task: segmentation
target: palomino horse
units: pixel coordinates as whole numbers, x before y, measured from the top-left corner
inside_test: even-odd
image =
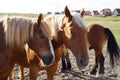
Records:
[[[52,15],[46,17],[45,20],[50,26],[52,30],[52,34],[51,35],[53,39],[52,38],[52,42],[54,49],[55,55],[55,59],[52,65],[44,67],[43,65],[43,67],[39,66],[39,63],[38,62],[34,63],[35,60],[31,60],[30,64],[32,65],[31,63],[37,64],[33,66],[35,67],[30,67],[30,79],[32,80],[36,80],[38,72],[41,70],[46,70],[47,74],[47,79],[52,80],[53,80],[53,76],[54,76],[58,66],[58,63],[62,55],[62,51],[61,48],[63,44],[73,52],[76,58],[76,63],[77,61],[78,68],[82,69],[83,67],[84,69],[85,65],[86,67],[89,61],[89,58],[86,44],[87,40],[86,42],[87,33],[86,35],[87,31],[85,30],[87,30],[82,18],[81,18],[80,14],[74,14],[76,13],[71,14],[68,8],[66,6],[64,11],[65,15],[64,17],[64,15],[60,15],[58,16],[54,15],[50,16]]]
[[[23,80],[24,80],[24,75],[23,71],[24,67],[30,68],[28,67],[35,67],[33,66],[37,64],[39,66],[47,66],[51,65],[51,59],[53,63],[54,55],[54,53],[53,48],[51,42],[52,37],[50,36],[51,34],[51,30],[50,28],[42,18],[43,18],[42,15],[39,15],[37,23],[38,22],[40,23],[36,26],[40,26],[40,31],[42,31],[38,34],[41,34],[37,37],[39,38],[40,37],[41,44],[40,42],[39,46],[41,46],[41,54],[43,50],[43,53],[46,49],[46,54],[42,54],[45,55],[47,55],[47,50],[50,50],[53,55],[53,59],[51,58],[52,56],[46,57],[44,58],[44,62],[39,63],[39,61],[43,60],[42,59],[42,56],[40,55],[36,55],[36,52],[29,48],[29,46],[27,45],[24,46],[23,50],[19,51],[18,55],[17,53],[16,63],[20,65],[20,79]],[[9,79],[12,80],[13,76],[13,75],[12,71],[10,75],[9,74]],[[34,70],[30,69],[31,70],[34,72]],[[48,41],[49,39],[49,43]]]
[[[26,44],[29,48],[35,52],[37,56],[41,56],[40,64],[41,63],[43,63],[45,65],[49,65],[53,62],[54,56],[50,49],[50,47],[49,43],[51,44],[49,39],[43,36],[42,27],[44,27],[46,26],[44,21],[42,21],[41,15],[40,15],[37,22],[33,21],[32,19],[20,17],[6,17],[1,19],[0,22],[0,80],[7,80],[8,77],[13,68],[16,61],[17,56],[19,53],[20,55],[23,50],[24,52],[24,45]]]
[[[110,57],[110,62],[112,67],[114,67],[114,60],[117,60],[115,61],[119,60],[119,58],[120,54],[119,56],[120,51],[119,47],[114,36],[110,30],[111,29],[105,28],[101,25],[97,24],[89,24],[87,30],[88,31],[87,35],[88,41],[90,46],[89,49],[94,49],[95,55],[95,64],[92,69],[90,73],[92,74],[96,74],[97,73],[97,69],[99,69],[98,72],[98,74],[104,74],[104,57],[102,53],[102,50],[105,44],[105,43],[107,39],[107,49],[109,53]],[[63,55],[62,60],[62,70],[66,70],[71,68],[71,65],[68,55]],[[85,11],[81,10],[84,11],[81,13],[85,14],[83,12]],[[65,62],[66,61],[68,62]]]

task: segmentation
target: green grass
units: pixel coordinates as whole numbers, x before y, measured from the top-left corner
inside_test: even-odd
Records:
[[[33,18],[38,16],[38,14],[27,14],[15,13],[0,13],[0,16],[22,16],[29,17]]]
[[[27,14],[17,13],[0,13],[0,16],[22,16],[34,18],[38,17],[39,14],[29,14],[31,13]],[[44,18],[46,15],[47,14],[43,14]]]
[[[103,25],[103,26],[108,28],[112,31],[115,36],[116,39],[119,40],[120,43],[120,16],[114,17],[116,16],[109,16],[105,17],[99,16],[86,16],[85,15],[84,20],[86,24],[93,23],[95,23]],[[38,14],[26,14],[12,13],[0,13],[0,16],[8,15],[9,16],[19,16],[32,17],[33,18],[38,17]],[[46,16],[45,14],[44,17]]]

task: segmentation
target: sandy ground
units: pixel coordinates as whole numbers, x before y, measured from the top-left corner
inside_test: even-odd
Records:
[[[59,63],[58,69],[54,77],[55,77],[55,80],[120,80],[120,65],[116,66],[114,67],[116,68],[111,69],[110,65],[109,64],[109,56],[106,50],[106,45],[104,49],[103,50],[103,51],[105,58],[105,72],[104,77],[95,78],[97,77],[94,75],[89,75],[89,73],[94,63],[94,51],[92,50],[89,51],[90,58],[88,66],[84,69],[83,70],[79,70],[76,65],[75,58],[71,52],[70,55],[70,59],[72,63],[72,69],[68,71],[63,72],[65,73],[59,72],[61,68],[61,60]],[[42,72],[39,72],[37,80],[46,80],[46,72],[44,71],[40,71]],[[18,74],[19,70],[19,66],[17,65],[15,65],[14,70],[15,77],[13,78],[16,80],[20,80],[20,78]],[[24,74],[25,80],[29,80],[28,75],[29,69],[25,68],[24,70]]]

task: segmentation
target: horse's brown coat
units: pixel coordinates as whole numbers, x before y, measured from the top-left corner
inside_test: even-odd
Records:
[[[30,47],[28,48],[32,50],[37,54],[35,55],[44,55],[45,57],[52,56],[53,56],[53,55],[50,50],[49,42],[48,38],[44,37],[38,37],[42,35],[41,32],[41,28],[39,27],[44,27],[47,25],[43,25],[41,26],[42,23],[44,23],[40,21],[43,19],[39,19],[40,25],[37,25],[37,22],[32,22],[32,20],[31,19],[28,19],[20,17],[21,18],[13,17],[14,18],[8,17],[7,20],[7,22],[4,23],[4,21],[6,21],[6,19],[4,19],[0,20],[0,80],[7,80],[8,77],[10,73],[13,68],[15,63],[19,56],[23,59],[23,58],[25,54],[21,54],[21,53],[25,53],[24,45],[26,44]],[[21,42],[25,44],[20,44],[18,43],[16,38],[17,38],[21,39],[19,40],[20,42],[22,41],[24,42]],[[19,27],[20,30],[15,30]],[[31,33],[26,35],[25,33],[25,32],[28,33]],[[27,27],[27,29],[22,29],[25,27]],[[12,30],[16,32],[13,34]],[[24,24],[19,24],[22,22]],[[26,21],[29,21],[30,20],[30,23]],[[32,35],[33,36],[29,35],[32,34]],[[46,55],[43,54],[46,53]],[[51,60],[53,59],[52,57]],[[21,61],[20,63],[22,64]],[[9,26],[9,30],[8,28]],[[24,34],[22,34],[22,33],[24,33]],[[10,29],[11,28],[13,29]],[[17,32],[19,33],[16,33]],[[20,37],[21,36],[23,37]],[[22,55],[19,55],[20,54]],[[52,61],[51,62],[52,64]]]

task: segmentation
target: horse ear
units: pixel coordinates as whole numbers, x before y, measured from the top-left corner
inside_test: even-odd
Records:
[[[64,10],[64,13],[67,18],[69,18],[69,20],[72,20],[72,16],[67,6],[66,6]]]
[[[85,12],[85,9],[84,11],[85,8],[82,8],[82,10],[80,12],[81,17],[83,17]]]
[[[37,21],[38,25],[40,25],[41,21],[43,18],[43,17],[42,13],[40,13],[38,18]]]

